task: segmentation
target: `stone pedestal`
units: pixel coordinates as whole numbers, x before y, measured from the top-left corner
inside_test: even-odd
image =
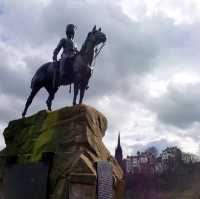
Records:
[[[47,189],[45,190],[47,198],[56,199],[95,199],[97,194],[97,169],[96,169],[98,161],[107,161],[112,165],[113,181],[113,199],[123,199],[123,189],[124,183],[122,170],[116,160],[114,159],[106,148],[102,141],[104,135],[107,127],[107,120],[103,115],[91,107],[83,105],[78,105],[74,107],[67,107],[51,112],[41,111],[34,115],[20,120],[11,121],[4,132],[4,136],[6,144],[6,148],[0,152],[0,179],[3,185],[9,180],[5,178],[7,172],[12,171],[13,165],[21,165],[25,167],[32,165],[36,170],[37,164],[41,164],[43,162],[49,166],[45,167],[48,169],[48,176],[45,182]],[[36,180],[36,176],[31,177]]]

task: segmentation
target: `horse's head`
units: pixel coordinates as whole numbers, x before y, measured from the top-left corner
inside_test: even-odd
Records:
[[[97,29],[96,30],[96,26],[94,26],[91,32],[89,32],[87,37],[87,41],[91,43],[94,47],[101,43],[107,42],[106,41],[106,36],[101,30],[101,28]]]
[[[91,32],[89,32],[83,45],[80,51],[80,55],[81,53],[82,57],[83,55],[85,60],[90,66],[93,60],[94,55],[94,51],[95,47],[101,43],[102,43],[102,44],[106,42],[106,36],[101,30],[101,28],[97,29],[96,30],[96,26],[94,26]]]

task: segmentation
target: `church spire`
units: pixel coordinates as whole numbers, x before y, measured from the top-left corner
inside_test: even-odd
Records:
[[[118,138],[118,148],[120,146],[121,148],[120,139],[120,133],[119,131]]]
[[[118,142],[117,146],[115,150],[115,158],[122,167],[123,155],[121,144],[120,141],[121,143],[120,137],[120,133],[119,131],[118,138]]]

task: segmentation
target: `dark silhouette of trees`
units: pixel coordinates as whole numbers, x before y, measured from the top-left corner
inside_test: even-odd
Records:
[[[151,154],[155,157],[159,156],[158,155],[158,151],[156,147],[154,146],[152,146],[148,148],[144,151],[147,153],[150,153]]]

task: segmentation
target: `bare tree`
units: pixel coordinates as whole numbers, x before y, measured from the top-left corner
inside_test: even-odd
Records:
[[[152,147],[148,147],[145,151],[146,153],[150,153],[155,157],[159,156],[158,155],[158,151],[156,147],[154,146],[150,146]]]

